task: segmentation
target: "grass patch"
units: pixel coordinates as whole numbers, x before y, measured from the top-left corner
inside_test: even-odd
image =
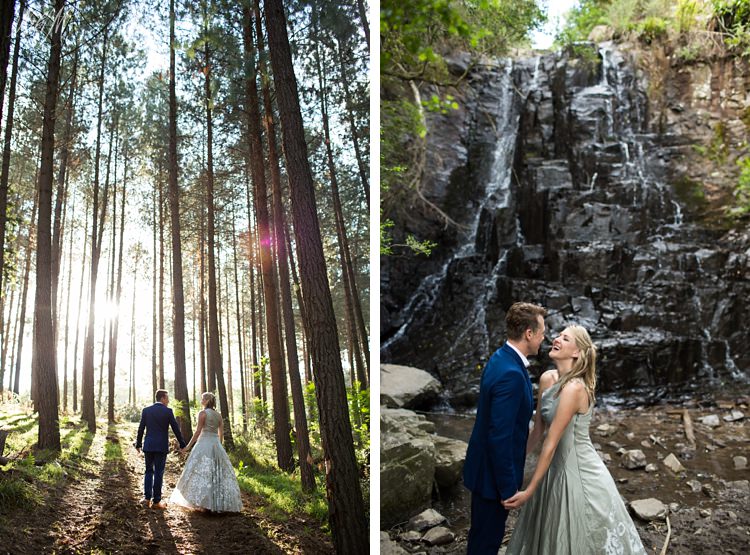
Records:
[[[39,480],[47,484],[54,484],[60,481],[65,476],[65,472],[58,461],[54,461],[43,465],[37,475]]]
[[[34,486],[23,479],[16,476],[4,477],[0,474],[0,513],[6,512],[10,509],[16,509],[24,507],[35,506],[41,504],[41,496],[38,490]]]
[[[266,504],[260,508],[261,512],[278,521],[285,521],[293,514],[303,513],[316,520],[324,530],[328,532],[328,509],[325,497],[325,485],[317,479],[317,489],[309,494],[302,491],[299,469],[290,474],[278,469],[275,463],[276,456],[272,440],[257,434],[252,436],[235,436],[235,448],[229,455],[237,469],[238,481],[241,489],[260,498]]]
[[[107,440],[105,444],[105,460],[108,461],[120,460],[123,459],[122,449],[119,441],[115,441]]]

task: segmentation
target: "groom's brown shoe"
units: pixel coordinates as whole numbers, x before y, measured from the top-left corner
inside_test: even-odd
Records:
[[[145,508],[149,508],[151,505],[151,501],[150,499],[142,498],[139,502],[140,505]]]
[[[152,504],[151,508],[156,509],[165,510],[167,507],[167,505],[165,501],[159,501],[158,503]]]

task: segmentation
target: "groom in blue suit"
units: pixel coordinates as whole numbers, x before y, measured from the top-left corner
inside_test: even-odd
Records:
[[[152,405],[143,409],[142,413],[135,446],[139,453],[143,449],[146,467],[144,479],[144,497],[141,501],[142,505],[162,509],[166,508],[166,504],[161,501],[163,476],[169,447],[168,432],[171,427],[182,449],[186,444],[183,438],[172,409],[168,408],[169,400],[168,391],[161,389],[155,393],[156,402]],[[144,429],[146,433],[145,442],[142,444]]]
[[[471,525],[468,538],[468,555],[496,555],[502,543],[508,512],[501,503],[515,494],[522,485],[529,426],[533,412],[533,398],[531,382],[527,370],[529,363],[526,357],[537,355],[544,337],[546,312],[544,308],[528,303],[514,303],[506,314],[507,342],[493,354],[484,369],[481,379],[476,420],[468,446],[463,473],[464,484],[472,492]]]

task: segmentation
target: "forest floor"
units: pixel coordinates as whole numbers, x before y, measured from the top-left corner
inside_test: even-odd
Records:
[[[80,425],[69,422],[63,426],[63,450],[75,448],[76,455],[48,466],[48,483],[36,488],[36,496],[9,510],[0,488],[0,553],[19,554],[56,553],[62,554],[121,553],[145,554],[240,553],[276,554],[293,553],[333,553],[330,537],[321,529],[321,522],[302,511],[285,513],[274,507],[272,499],[256,492],[242,491],[244,507],[240,514],[205,514],[170,505],[164,510],[141,507],[144,460],[133,447],[137,426],[131,423],[124,423],[108,429],[103,422],[93,438]],[[186,458],[170,452],[166,465],[163,494],[167,501],[177,481]],[[17,473],[28,482],[21,469],[6,470],[4,474]],[[0,479],[4,468],[0,465]]]

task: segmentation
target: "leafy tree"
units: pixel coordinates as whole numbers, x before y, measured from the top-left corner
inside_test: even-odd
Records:
[[[540,24],[545,17],[535,0],[508,2],[497,0],[418,0],[406,3],[395,0],[384,0],[381,4],[381,216],[381,254],[390,254],[396,246],[404,246],[417,253],[428,254],[434,245],[414,237],[409,237],[404,245],[392,245],[389,230],[400,217],[399,211],[416,199],[429,203],[418,194],[426,136],[425,110],[444,111],[459,107],[452,97],[435,95],[426,100],[422,99],[418,83],[431,83],[448,89],[457,85],[461,78],[449,74],[446,58],[451,52],[462,51],[469,53],[474,60],[483,55],[499,56],[505,54],[511,46],[525,41],[529,31]]]

